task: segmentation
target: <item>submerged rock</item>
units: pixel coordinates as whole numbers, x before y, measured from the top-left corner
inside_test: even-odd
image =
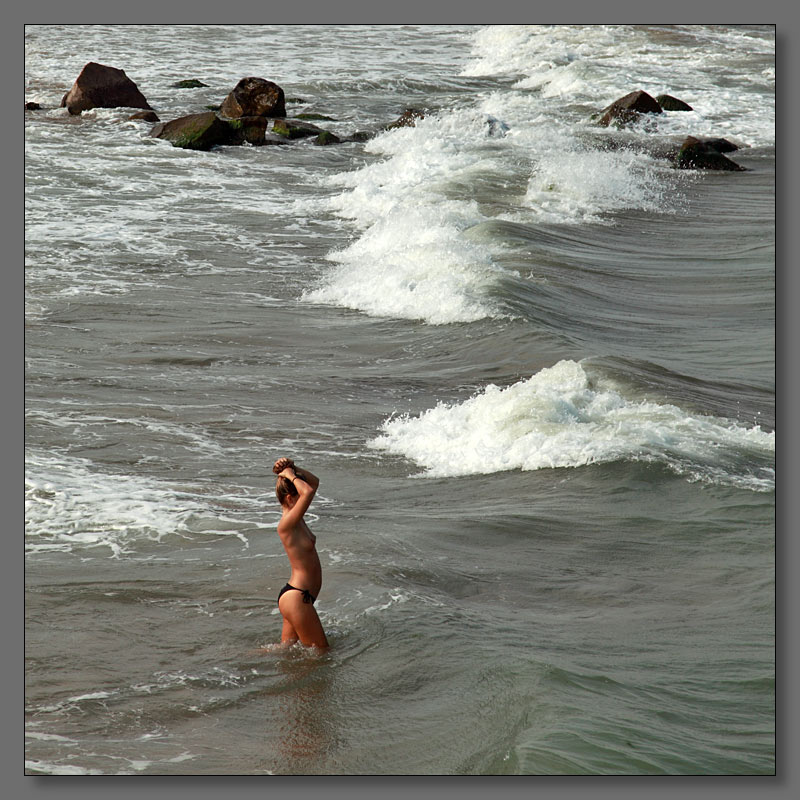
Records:
[[[28,110],[41,110],[41,107],[39,103],[30,101],[25,104],[25,109]]]
[[[692,107],[683,101],[667,94],[663,94],[656,96],[655,100],[661,107],[665,111],[693,111]]]
[[[296,119],[308,120],[327,121],[336,121],[335,118],[317,113],[311,112],[301,113],[295,116]]]
[[[141,120],[149,122],[160,122],[158,115],[153,111],[142,111],[133,114],[127,118],[130,120]]]
[[[330,131],[323,130],[318,134],[313,143],[314,144],[320,146],[325,146],[340,143],[342,140]]]
[[[620,126],[637,121],[641,114],[648,113],[658,114],[663,113],[660,104],[651,96],[642,90],[637,90],[615,101],[602,111],[598,124],[606,127],[612,124]]]
[[[262,78],[248,77],[240,80],[223,102],[220,108],[221,116],[233,119],[243,117],[266,117],[281,118],[286,116],[284,91],[280,86]]]
[[[199,80],[195,79],[185,79],[172,84],[172,88],[198,88],[207,87],[208,85]]]
[[[176,147],[197,150],[208,150],[217,145],[232,144],[237,137],[237,133],[228,122],[219,118],[216,113],[210,111],[178,118],[169,122],[156,125],[150,132],[151,136],[169,141]]]
[[[380,131],[372,131],[360,130],[355,132],[344,140],[346,141],[361,142],[365,142],[375,137]]]
[[[89,61],[84,67],[72,87],[62,98],[60,106],[67,108],[70,114],[77,115],[83,111],[98,107],[103,108],[128,107],[153,110],[132,79],[128,78],[123,70]]]
[[[730,160],[717,149],[714,142],[719,140],[702,141],[692,136],[688,136],[681,145],[675,160],[676,166],[681,169],[697,169],[735,171],[745,171],[745,168]]]

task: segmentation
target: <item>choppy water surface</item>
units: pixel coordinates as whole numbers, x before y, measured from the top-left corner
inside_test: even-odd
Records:
[[[774,121],[775,41],[772,27],[626,26],[27,26],[25,95],[44,109],[26,113],[26,766],[28,773],[85,774],[762,774],[774,772]],[[265,76],[285,88],[290,113],[315,112],[336,118],[324,126],[342,135],[395,120],[406,107],[426,109],[425,119],[361,143],[184,151],[155,138],[124,109],[95,109],[73,119],[57,105],[85,63],[93,60],[126,70],[164,121],[219,103],[242,76]],[[281,630],[275,599],[289,572],[277,535],[271,464],[288,453],[323,478],[312,516],[326,582],[317,605],[333,646],[327,655],[271,649]],[[638,88],[684,98],[695,110],[668,113],[623,131],[595,127],[591,115]],[[688,135],[729,138],[746,173],[675,171],[662,153]],[[177,91],[172,83],[193,76],[208,87]]]

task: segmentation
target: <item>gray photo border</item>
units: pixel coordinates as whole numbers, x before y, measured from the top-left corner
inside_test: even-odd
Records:
[[[356,0],[333,4],[310,0],[302,4],[263,3],[252,0],[219,6],[207,0],[166,4],[145,0],[129,7],[90,0],[61,4],[48,0],[27,6],[21,4],[4,8],[1,54],[11,76],[24,71],[24,24],[200,23],[359,24],[404,23],[422,24],[583,23],[760,23],[777,25],[777,88],[779,163],[776,191],[778,321],[776,325],[778,392],[777,570],[777,776],[760,777],[600,777],[478,776],[470,777],[362,776],[297,777],[213,776],[24,776],[24,546],[23,542],[24,510],[17,476],[24,470],[24,280],[24,157],[24,128],[12,119],[4,126],[2,151],[5,171],[3,230],[11,251],[3,266],[2,319],[4,380],[2,387],[3,423],[3,501],[12,518],[5,531],[5,548],[12,555],[3,559],[3,628],[9,643],[1,660],[4,716],[0,726],[2,763],[6,796],[16,798],[57,797],[61,800],[107,796],[138,798],[144,794],[176,800],[226,797],[263,798],[270,790],[301,798],[317,793],[336,800],[371,798],[377,793],[386,800],[421,794],[472,799],[496,792],[504,798],[590,797],[594,800],[647,797],[656,800],[680,795],[736,800],[761,795],[780,798],[800,795],[800,772],[796,766],[798,711],[796,680],[798,674],[796,609],[799,595],[792,567],[798,563],[797,492],[786,488],[797,486],[797,422],[792,410],[797,397],[797,361],[798,323],[792,307],[798,295],[798,176],[793,144],[799,128],[795,81],[800,72],[797,55],[800,40],[797,7],[773,0],[756,4],[734,0],[699,3],[679,0],[664,7],[644,6],[633,0],[617,0],[595,5],[588,0],[539,6],[516,0],[496,2],[406,2],[399,6]]]

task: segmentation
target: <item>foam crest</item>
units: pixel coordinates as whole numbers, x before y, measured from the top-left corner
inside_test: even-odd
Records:
[[[658,164],[649,156],[631,151],[604,152],[566,147],[541,153],[529,181],[527,191],[522,204],[544,221],[559,223],[567,221],[578,222],[609,223],[609,214],[627,209],[633,209],[664,213],[674,210],[678,196],[674,186],[669,187]]]
[[[544,75],[548,72],[594,56],[609,56],[617,51],[620,55],[635,48],[636,44],[644,40],[644,34],[631,26],[501,25],[481,29],[473,37],[473,59],[460,74],[467,76],[506,75]]]
[[[464,230],[484,220],[473,198],[460,199],[450,188],[459,181],[469,183],[471,175],[485,166],[468,144],[474,137],[485,140],[489,133],[486,116],[476,110],[421,120],[416,128],[397,129],[380,137],[369,146],[389,158],[358,171],[339,176],[334,180],[352,189],[328,201],[337,214],[352,220],[364,232],[352,245],[327,257],[339,266],[328,273],[319,287],[303,295],[305,300],[357,309],[372,315],[424,320],[432,324],[471,321],[500,314],[488,296],[501,270],[493,264],[491,250],[461,236]]]
[[[424,320],[432,324],[472,321],[492,315],[494,310],[486,296],[497,270],[493,268],[488,250],[462,238],[460,229],[446,219],[447,212],[409,207],[386,215],[347,249],[331,254],[329,258],[340,265],[327,275],[322,286],[305,294],[304,299],[320,303],[328,303],[360,310],[372,315]]]
[[[774,486],[774,432],[768,433],[758,427],[746,428],[731,420],[693,415],[673,405],[625,399],[615,388],[594,383],[577,361],[563,361],[504,389],[492,384],[462,404],[440,404],[417,417],[403,416],[384,421],[381,434],[370,446],[406,457],[425,468],[426,474],[439,477],[485,474],[514,469],[529,470],[571,467],[617,461],[658,462],[691,479],[739,486],[769,492]]]

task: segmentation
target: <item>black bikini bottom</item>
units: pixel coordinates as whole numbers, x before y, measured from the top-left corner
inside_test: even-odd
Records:
[[[293,590],[300,591],[303,596],[303,603],[309,603],[314,604],[316,597],[312,596],[308,590],[304,589],[300,589],[291,585],[288,583],[280,590],[278,597],[278,601],[280,598],[286,591]]]

